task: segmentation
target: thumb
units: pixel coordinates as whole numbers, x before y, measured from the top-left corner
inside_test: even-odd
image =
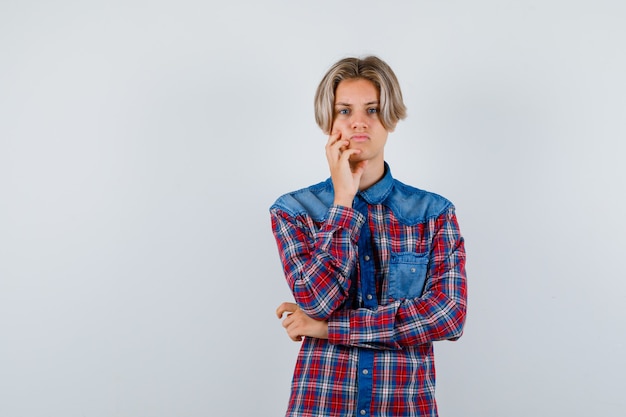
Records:
[[[357,175],[359,179],[363,174],[366,167],[369,161],[370,160],[363,160],[358,163],[355,168],[354,173],[356,175]]]

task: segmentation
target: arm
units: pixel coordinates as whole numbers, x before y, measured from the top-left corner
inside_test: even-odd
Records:
[[[455,214],[452,209],[441,215],[436,221],[426,285],[422,297],[413,299],[396,300],[375,310],[363,309],[343,310],[333,313],[329,319],[329,341],[334,344],[359,346],[383,349],[400,349],[404,347],[427,343],[438,340],[456,340],[461,336],[465,320],[467,300],[464,241],[460,234]]]
[[[311,219],[304,215],[293,216],[282,210],[275,208],[271,209],[273,233],[276,239],[285,275],[298,305],[309,317],[319,320],[325,320],[342,305],[347,297],[350,286],[350,275],[356,263],[356,247],[361,226],[366,222],[363,216],[351,208],[354,197],[358,191],[361,178],[367,165],[367,161],[362,161],[351,167],[349,160],[351,156],[362,152],[357,149],[348,149],[349,141],[341,138],[341,132],[335,131],[330,135],[325,148],[334,190],[334,203],[329,209],[326,221],[318,231]]]
[[[317,231],[310,218],[305,215],[293,216],[275,206],[271,210],[271,218],[273,231],[277,244],[280,257],[288,284],[292,291],[296,302],[309,317],[319,320],[325,320],[342,305],[346,298],[351,284],[350,275],[356,263],[356,245],[361,227],[365,220],[361,214],[350,208],[338,206],[331,206],[326,220]]]

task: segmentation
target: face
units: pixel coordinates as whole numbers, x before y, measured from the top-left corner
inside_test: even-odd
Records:
[[[341,132],[341,138],[350,140],[349,148],[361,149],[361,154],[351,156],[350,162],[357,162],[368,159],[370,164],[384,164],[383,150],[389,133],[382,124],[379,118],[379,94],[377,89],[371,81],[364,79],[350,79],[341,81],[338,85],[335,92],[334,119],[331,132]]]

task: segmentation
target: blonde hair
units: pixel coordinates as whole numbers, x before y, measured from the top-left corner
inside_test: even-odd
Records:
[[[334,119],[335,92],[338,85],[342,80],[357,79],[366,79],[373,83],[378,90],[380,97],[380,111],[379,115],[382,125],[389,131],[393,131],[398,121],[406,117],[406,108],[404,104],[399,83],[392,69],[382,60],[375,56],[368,56],[362,59],[353,57],[342,59],[334,64],[325,75],[317,88],[314,101],[315,117],[316,122],[326,135],[330,133]]]

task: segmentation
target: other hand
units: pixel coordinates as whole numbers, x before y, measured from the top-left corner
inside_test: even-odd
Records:
[[[299,308],[297,304],[288,302],[284,302],[276,309],[276,314],[279,319],[285,314],[287,314],[282,323],[292,341],[302,341],[303,337],[312,337],[322,339],[328,339],[328,325],[327,321],[316,320],[308,316]]]

